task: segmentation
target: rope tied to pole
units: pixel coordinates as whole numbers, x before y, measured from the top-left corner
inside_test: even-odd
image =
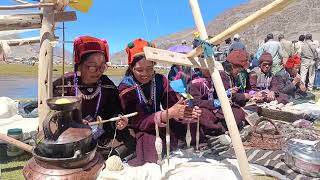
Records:
[[[212,47],[213,45],[207,40],[209,39],[201,40],[200,38],[196,38],[196,40],[200,42],[200,46],[201,46],[203,50],[204,58],[206,59],[213,56],[214,54],[214,52]]]

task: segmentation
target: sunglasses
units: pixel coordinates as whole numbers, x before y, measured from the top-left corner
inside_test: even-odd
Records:
[[[102,74],[104,72],[106,68],[106,64],[100,65],[102,66],[93,65],[83,64],[85,67],[86,65],[86,67],[89,71],[90,72],[94,73],[100,71]]]
[[[263,63],[260,65],[265,66],[271,66],[271,64],[267,63]]]

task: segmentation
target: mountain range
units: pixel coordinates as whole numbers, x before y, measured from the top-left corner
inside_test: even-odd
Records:
[[[320,41],[320,0],[297,0],[282,11],[274,14],[245,29],[241,34],[240,32],[241,39],[247,47],[247,49],[250,53],[254,53],[258,46],[264,39],[268,33],[273,33],[277,37],[280,33],[284,34],[287,40],[297,40],[300,34],[313,33],[313,38]],[[211,21],[206,25],[207,29],[208,35],[214,36],[222,32],[233,24],[243,19],[263,7],[272,2],[274,0],[251,0],[246,3],[230,9],[228,9],[223,13]],[[185,30],[161,37],[154,40],[159,48],[167,49],[171,46],[180,44],[185,39],[190,46],[192,44],[194,28],[190,28]],[[12,47],[12,56],[37,57],[39,50],[39,45],[33,45],[31,46],[28,45],[20,47]],[[116,64],[125,63],[127,58],[124,50],[111,55],[111,63]],[[62,51],[60,47],[55,47],[54,50],[55,57],[54,58],[55,61],[61,61],[61,57]],[[67,61],[71,61],[72,57],[72,53],[67,51],[66,56]],[[11,36],[5,38],[17,38]]]

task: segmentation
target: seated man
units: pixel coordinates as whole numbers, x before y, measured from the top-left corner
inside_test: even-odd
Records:
[[[260,57],[259,62],[259,66],[254,68],[249,75],[250,89],[248,89],[253,96],[253,100],[257,102],[270,102],[274,100],[276,100],[280,103],[286,104],[288,102],[289,98],[287,95],[282,93],[278,91],[270,91],[271,87],[271,83],[273,76],[271,69],[272,65],[272,58],[271,54],[267,52],[263,52],[263,53]]]
[[[189,84],[190,94],[194,97],[193,102],[195,106],[199,106],[202,112],[200,119],[200,123],[203,130],[205,134],[219,135],[225,132],[227,128],[223,113],[211,78],[209,71],[205,69],[201,69],[203,75],[202,78],[195,79]],[[227,94],[230,99],[230,103],[232,104],[232,110],[235,115],[235,120],[239,127],[243,126],[245,116],[244,112],[241,107],[246,105],[246,101],[250,100],[250,95],[247,93],[240,93],[238,87],[236,87],[236,78],[241,70],[247,65],[248,61],[248,54],[243,50],[235,50],[227,57],[227,61],[223,63],[225,71],[219,71]]]
[[[283,93],[289,95],[291,99],[303,99],[309,95],[306,92],[306,88],[305,84],[301,81],[301,77],[298,73],[300,66],[301,62],[300,58],[289,58],[285,65],[285,67],[280,70],[271,81],[271,90],[274,91]]]

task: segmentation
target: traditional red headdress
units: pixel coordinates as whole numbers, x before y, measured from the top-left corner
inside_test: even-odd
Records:
[[[295,55],[289,58],[288,59],[285,65],[286,68],[290,69],[294,68],[295,65],[300,65],[301,63],[301,57],[300,59],[299,55]]]
[[[130,65],[133,61],[134,57],[145,54],[143,49],[145,46],[154,47],[155,47],[155,44],[144,40],[139,38],[133,41],[128,44],[125,50],[126,50],[128,57],[128,64]]]
[[[231,63],[232,64],[236,65],[240,65],[240,66],[244,67],[248,66],[249,62],[248,60],[249,56],[249,55],[245,50],[239,49],[235,49],[237,50],[233,50],[227,57],[227,61]]]
[[[101,40],[97,38],[89,36],[80,36],[82,37],[77,37],[74,41],[74,61],[76,65],[80,63],[81,59],[81,57],[85,54],[93,52],[100,52],[104,54],[105,56],[105,61],[108,62],[109,60],[109,48],[108,44],[106,40],[102,39]]]

